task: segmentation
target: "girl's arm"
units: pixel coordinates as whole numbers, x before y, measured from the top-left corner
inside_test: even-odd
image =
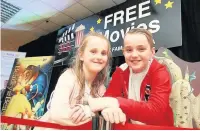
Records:
[[[70,120],[70,115],[72,112],[73,111],[69,103],[70,95],[73,89],[74,84],[76,81],[75,82],[75,77],[72,72],[71,70],[68,70],[64,72],[60,77],[55,88],[54,94],[51,103],[51,107],[49,111],[50,115],[51,122],[52,121],[62,125],[79,125],[84,123],[86,122],[80,122],[77,124],[73,123],[71,119]]]
[[[88,117],[90,115],[91,116],[95,115],[95,112],[91,109],[89,105],[88,104],[90,103],[85,103],[84,107],[82,104],[81,106],[84,110],[84,111],[87,115]],[[106,87],[102,84],[99,88],[98,93],[98,97],[103,97],[103,96],[106,91]],[[90,99],[94,99],[90,96],[88,100]]]

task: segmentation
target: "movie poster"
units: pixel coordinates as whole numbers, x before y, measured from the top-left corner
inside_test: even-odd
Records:
[[[2,101],[2,115],[11,117],[15,117],[23,119],[39,119],[44,113],[45,104],[47,95],[48,92],[50,79],[53,67],[54,57],[52,56],[45,56],[43,57],[34,57],[20,58],[15,60],[10,77],[6,90],[5,94]],[[27,126],[17,125],[9,124],[11,125],[3,124],[1,128],[2,129],[25,129],[27,130],[31,128]]]
[[[1,51],[1,70],[0,74],[1,78],[1,88],[0,86],[1,92],[1,100],[3,96],[5,92],[5,91],[9,78],[9,77],[11,73],[12,69],[15,59],[16,58],[24,58],[26,56],[26,52],[22,52],[6,51]]]

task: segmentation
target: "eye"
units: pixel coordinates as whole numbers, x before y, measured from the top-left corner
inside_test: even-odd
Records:
[[[138,50],[142,52],[145,51],[145,48],[139,48]]]
[[[94,50],[89,51],[93,54],[94,54],[98,51]]]
[[[126,52],[132,52],[132,49],[130,48],[125,49]]]
[[[107,55],[107,52],[106,51],[102,51],[101,53],[103,56]]]

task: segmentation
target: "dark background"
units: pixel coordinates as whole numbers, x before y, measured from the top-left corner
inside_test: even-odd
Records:
[[[182,46],[178,47],[169,48],[175,55],[184,60],[190,62],[196,62],[200,61],[200,7],[200,0],[181,0],[181,8],[182,30]],[[26,57],[41,56],[47,56],[54,55],[54,51],[56,42],[57,34],[58,30],[57,30],[45,36],[43,36],[38,39],[19,47],[18,51],[23,52],[27,52],[27,53]],[[66,65],[64,66],[58,66],[53,68],[53,70],[49,87],[49,90],[47,100],[48,102],[51,93],[54,89],[58,79],[62,71],[67,67],[69,66]],[[109,14],[120,8],[124,8],[125,5],[129,4],[129,2],[131,2],[135,1],[137,5],[137,0],[127,0],[127,2],[122,4],[103,11],[97,14],[104,16]],[[124,63],[124,59],[123,55],[118,57],[113,57],[111,74],[112,74],[116,67]]]
[[[121,32],[125,32],[132,27],[136,28],[140,27],[141,28],[147,28],[153,30],[153,37],[155,41],[155,48],[158,49],[161,47],[170,48],[180,46],[182,45],[182,38],[181,17],[181,0],[177,0],[173,2],[173,7],[168,9],[165,8],[165,3],[169,0],[163,0],[161,4],[155,5],[155,0],[130,0],[123,3],[116,7],[102,11],[94,15],[88,17],[82,20],[80,20],[59,30],[58,32],[57,39],[55,47],[55,66],[60,66],[68,64],[71,56],[73,56],[73,50],[76,46],[75,45],[76,33],[75,31],[80,25],[84,25],[85,29],[83,31],[85,35],[90,32],[90,27],[94,27],[95,31],[100,32],[103,34],[107,34],[108,39],[110,40],[111,46],[112,56],[115,57],[122,56],[123,54],[121,49],[123,42],[123,37]],[[104,28],[105,24],[105,17],[111,14],[114,14],[120,11],[124,11],[123,24],[118,19],[116,27],[114,24],[114,17],[110,18],[111,22],[108,22],[106,30]],[[151,7],[142,13],[152,12],[148,17],[139,18],[139,5],[142,3],[149,3],[142,7]],[[137,7],[131,11],[135,11],[134,15],[130,15],[131,18],[135,17],[135,20],[127,21],[126,12],[127,9],[134,6]],[[69,48],[62,52],[60,47],[65,44]],[[97,21],[100,17],[102,20],[101,24],[97,24]],[[75,35],[75,38],[71,37],[66,37],[71,35]],[[113,32],[118,32],[119,36],[117,40],[117,34]],[[115,38],[115,42],[110,39]],[[149,23],[153,23],[154,27]],[[159,22],[157,25],[155,21]],[[66,38],[62,41],[60,40]],[[71,50],[70,48],[71,45]]]

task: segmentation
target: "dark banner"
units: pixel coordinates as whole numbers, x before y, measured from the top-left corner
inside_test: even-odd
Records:
[[[110,40],[111,44],[111,50],[113,54],[113,57],[122,56],[122,46],[123,40],[125,33],[131,29],[136,28],[144,28],[149,30],[153,35],[155,42],[155,46],[158,50],[159,47],[167,47],[165,48],[180,46],[182,45],[181,20],[181,0],[174,0],[170,1],[166,0],[138,0],[136,1],[132,0],[125,3],[121,4],[117,10],[112,12],[112,8],[108,15],[96,15],[91,16],[85,19],[63,28],[58,31],[57,41],[55,49],[55,56],[56,56],[54,64],[56,66],[62,65],[66,65],[69,61],[70,57],[74,55],[74,52],[79,45],[84,35],[91,31],[99,32],[106,36]]]

